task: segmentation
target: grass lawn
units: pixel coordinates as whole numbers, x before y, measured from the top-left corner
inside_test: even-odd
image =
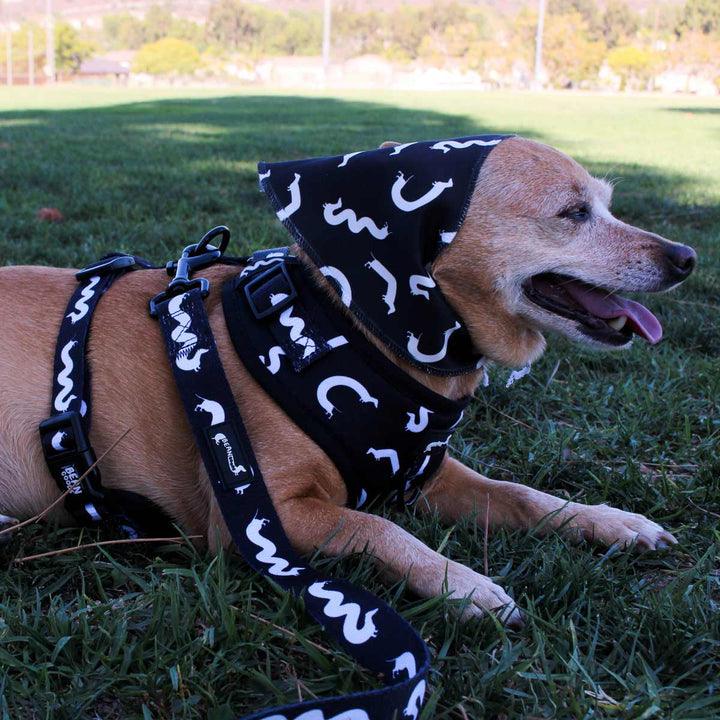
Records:
[[[230,226],[234,254],[287,243],[287,236],[257,188],[255,162],[340,153],[377,146],[384,140],[432,139],[487,132],[515,132],[558,146],[597,174],[617,180],[614,209],[621,218],[695,247],[701,259],[695,275],[673,294],[644,299],[664,325],[665,339],[653,349],[641,342],[623,354],[594,355],[556,339],[531,374],[510,389],[504,388],[505,371],[496,371],[488,388],[482,389],[451,451],[492,478],[520,481],[577,501],[607,503],[646,514],[677,532],[679,546],[657,554],[606,553],[529,532],[494,532],[488,544],[489,573],[512,593],[529,617],[524,631],[510,634],[488,621],[462,626],[454,618],[450,600],[420,601],[401,586],[385,587],[368,556],[316,563],[370,588],[400,610],[421,632],[433,652],[432,693],[422,718],[715,718],[720,716],[720,167],[720,101],[689,98],[511,94],[358,92],[335,96],[227,90],[0,89],[0,263],[80,266],[111,250],[132,251],[163,264],[214,224]],[[245,568],[239,557],[214,557],[191,546],[124,546],[88,550],[17,564],[17,558],[97,539],[93,533],[33,524],[15,535],[0,551],[0,711],[2,718],[230,718],[273,705],[375,687],[378,681],[333,648],[300,607]],[[382,509],[432,547],[483,573],[483,532],[471,520],[453,527]],[[40,207],[57,207],[66,219],[61,225],[34,220]]]

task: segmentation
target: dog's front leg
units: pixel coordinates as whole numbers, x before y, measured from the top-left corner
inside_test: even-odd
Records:
[[[319,547],[323,553],[331,556],[367,550],[377,558],[387,580],[392,582],[407,578],[410,589],[422,597],[432,597],[448,592],[454,597],[471,599],[463,617],[469,618],[494,609],[503,621],[512,628],[522,625],[521,615],[513,601],[502,588],[486,577],[458,563],[445,558],[393,523],[383,517],[353,510],[312,498],[295,498],[279,504],[277,509],[284,528],[293,545],[301,553],[311,553]]]
[[[641,549],[658,549],[677,543],[676,539],[656,523],[641,515],[624,511],[605,505],[586,505],[564,500],[520,484],[488,479],[452,458],[447,457],[438,474],[428,483],[418,504],[421,509],[436,511],[445,522],[455,522],[476,513],[479,523],[484,524],[486,519],[491,527],[538,529],[544,532],[561,529],[569,535],[606,545],[618,544],[624,546],[635,542]]]

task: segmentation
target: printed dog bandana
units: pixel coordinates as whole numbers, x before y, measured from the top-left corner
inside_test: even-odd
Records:
[[[479,358],[465,325],[443,296],[429,270],[434,258],[453,240],[463,222],[480,167],[492,149],[508,136],[488,135],[438,141],[418,142],[337,156],[258,165],[260,184],[280,219],[323,274],[332,281],[342,301],[377,338],[413,365],[436,375],[461,375],[476,369]]]

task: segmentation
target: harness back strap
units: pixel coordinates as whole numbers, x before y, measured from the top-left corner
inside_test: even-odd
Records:
[[[320,699],[255,713],[246,720],[284,720],[345,718],[355,720],[389,720],[394,717],[417,717],[424,698],[430,659],[426,645],[413,628],[379,598],[344,581],[322,575],[294,553],[274,508],[222,366],[203,303],[201,289],[193,287],[185,293],[157,298],[152,306],[159,319],[176,383],[191,427],[227,527],[245,560],[254,568],[294,595],[303,597],[308,611],[345,650],[371,671],[382,674],[389,685],[373,691],[327,699]]]

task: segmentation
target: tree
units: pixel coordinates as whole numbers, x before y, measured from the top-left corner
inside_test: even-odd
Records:
[[[95,49],[92,43],[82,39],[76,30],[67,23],[59,22],[55,24],[55,63],[57,71],[75,74],[83,61],[94,54]]]
[[[610,48],[617,46],[622,40],[629,40],[637,33],[640,24],[638,18],[625,0],[609,0],[609,1],[601,17],[600,24],[601,31],[606,45]]]
[[[103,24],[103,36],[107,45],[110,49],[137,49],[145,42],[143,25],[141,21],[128,13],[103,16],[102,20]]]
[[[190,74],[200,67],[202,63],[200,55],[196,48],[186,41],[173,38],[164,38],[153,43],[146,44],[140,48],[133,62],[133,70],[137,72],[144,72],[154,75],[173,75]]]
[[[614,48],[608,55],[607,60],[608,64],[613,71],[621,77],[621,89],[643,89],[647,87],[654,72],[659,66],[657,53],[634,46],[627,45]]]
[[[707,35],[715,32],[720,29],[720,2],[717,0],[687,0],[681,13],[680,20],[677,30],[678,37],[687,32],[698,31]]]
[[[236,0],[221,0],[216,4],[211,6],[206,27],[206,31],[209,42],[228,50],[251,52],[258,49],[258,42],[264,26],[267,22],[267,11]]]
[[[147,10],[143,24],[143,30],[144,38],[146,43],[152,43],[170,35],[173,23],[172,11],[169,8],[157,5],[153,5]]]
[[[544,63],[553,85],[563,87],[580,85],[596,79],[607,49],[603,42],[588,40],[588,24],[578,12],[569,14],[549,16],[544,36]]]

